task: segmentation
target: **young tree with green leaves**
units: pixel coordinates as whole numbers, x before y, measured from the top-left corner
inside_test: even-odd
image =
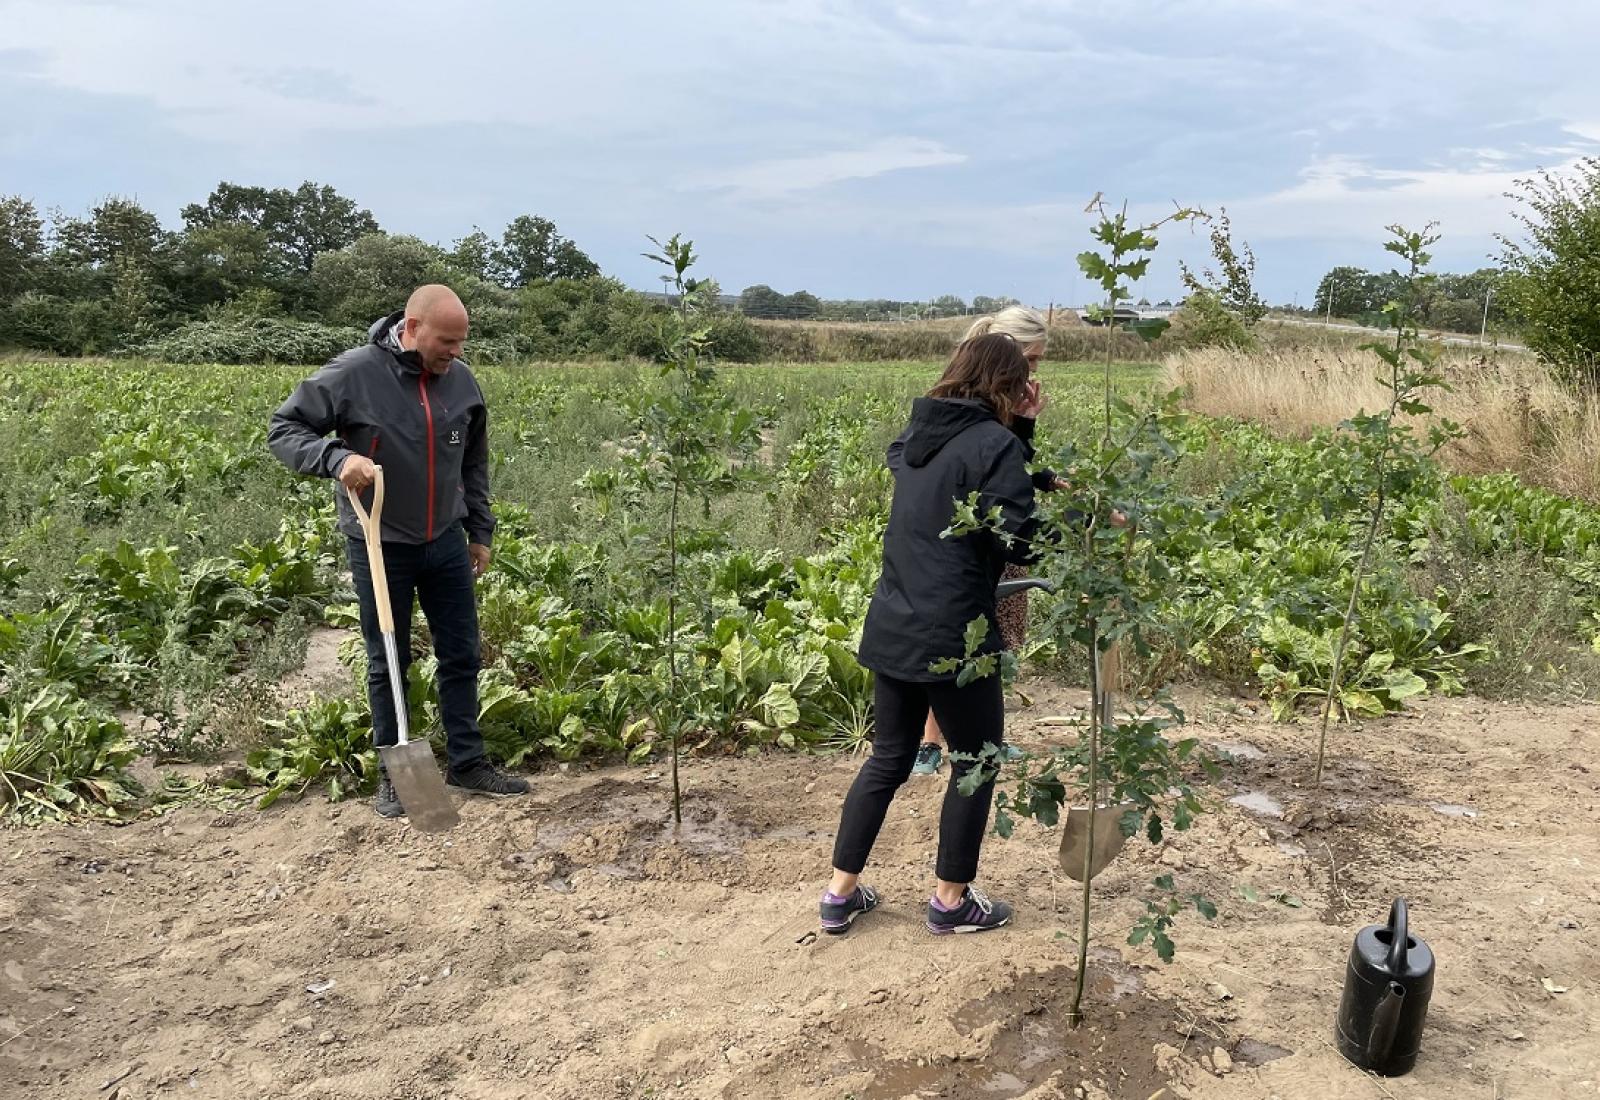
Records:
[[[1559,369],[1570,382],[1592,388],[1600,384],[1600,157],[1585,157],[1565,176],[1547,171],[1517,182],[1517,190],[1509,195],[1518,203],[1517,219],[1525,233],[1522,241],[1500,236],[1507,275],[1504,292],[1509,307],[1521,320],[1520,331],[1528,346]]]
[[[661,343],[667,354],[658,374],[665,384],[656,397],[638,411],[639,446],[626,465],[636,486],[667,496],[666,555],[668,618],[666,643],[667,689],[649,700],[658,734],[670,741],[674,821],[682,821],[679,764],[682,740],[697,724],[702,675],[695,655],[680,652],[680,626],[685,596],[681,582],[681,547],[690,505],[698,504],[707,516],[713,499],[733,491],[740,484],[742,463],[760,444],[757,416],[720,385],[708,348],[712,335],[704,320],[716,303],[704,300],[714,284],[687,275],[696,260],[692,243],[675,234],[664,243],[649,237],[658,250],[643,255],[666,268],[677,306],[661,320]]]
[[[1230,221],[1224,208],[1210,223],[1211,250],[1217,268],[1206,268],[1200,276],[1180,261],[1180,279],[1189,293],[1181,311],[1189,341],[1200,346],[1227,346],[1247,348],[1255,343],[1254,331],[1268,309],[1252,285],[1256,262],[1249,244],[1234,245]]]
[[[1159,543],[1196,526],[1193,506],[1174,480],[1178,450],[1166,432],[1178,417],[1175,394],[1145,410],[1129,405],[1113,389],[1114,326],[1107,324],[1103,423],[1097,440],[1058,448],[1051,463],[1070,488],[1043,499],[1048,534],[1037,541],[1040,557],[1032,572],[1051,581],[1063,597],[1052,606],[1043,625],[1064,648],[1076,645],[1087,651],[1091,702],[1076,744],[1037,757],[1025,755],[1010,773],[1011,786],[997,793],[995,826],[1008,836],[1017,816],[1057,825],[1064,805],[1083,803],[1082,865],[1073,869],[1082,883],[1078,937],[1078,974],[1068,1018],[1075,1026],[1082,1022],[1091,920],[1097,817],[1101,808],[1120,807],[1117,826],[1125,838],[1140,833],[1159,844],[1167,828],[1188,829],[1202,805],[1186,774],[1192,766],[1210,767],[1192,738],[1172,740],[1165,733],[1184,718],[1168,699],[1134,700],[1130,714],[1119,714],[1114,702],[1116,667],[1125,648],[1147,657],[1151,651],[1146,633],[1177,582]],[[1130,296],[1129,285],[1146,275],[1161,226],[1195,220],[1201,212],[1184,208],[1151,223],[1130,222],[1125,209],[1112,213],[1098,197],[1089,206],[1098,219],[1092,232],[1102,249],[1079,254],[1079,267],[1104,290],[1105,300],[1092,314],[1109,319]],[[1200,895],[1180,896],[1171,876],[1161,876],[1128,940],[1135,945],[1148,941],[1168,961],[1175,949],[1169,930],[1177,913],[1191,904],[1209,919],[1215,907]],[[980,514],[973,499],[959,507],[950,534],[997,531],[997,516]],[[1120,326],[1153,341],[1168,326],[1164,319],[1147,319]],[[1005,765],[999,752],[985,752],[986,767],[967,776],[974,788]],[[963,659],[975,675],[993,674],[998,664],[976,655],[970,643]]]
[[[1358,441],[1357,479],[1368,486],[1370,500],[1362,546],[1351,580],[1351,592],[1335,646],[1322,708],[1314,781],[1321,785],[1330,719],[1337,701],[1343,699],[1344,661],[1366,572],[1382,531],[1387,505],[1397,491],[1396,476],[1409,476],[1416,467],[1431,460],[1442,446],[1463,434],[1459,426],[1442,417],[1432,421],[1422,436],[1408,418],[1428,418],[1434,410],[1426,402],[1427,391],[1450,389],[1436,366],[1441,350],[1436,343],[1421,340],[1414,321],[1415,303],[1426,295],[1434,277],[1425,271],[1432,258],[1428,250],[1440,239],[1432,222],[1416,233],[1394,224],[1388,227],[1393,238],[1383,247],[1403,260],[1407,270],[1396,273],[1404,292],[1383,307],[1395,334],[1392,344],[1369,343],[1361,346],[1381,358],[1387,370],[1378,377],[1390,397],[1382,412],[1357,414],[1342,425]]]

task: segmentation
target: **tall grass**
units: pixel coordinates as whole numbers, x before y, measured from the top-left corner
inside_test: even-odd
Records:
[[[1531,483],[1581,500],[1600,501],[1600,401],[1564,386],[1533,358],[1521,355],[1492,357],[1463,352],[1447,354],[1441,365],[1452,389],[1434,401],[1438,413],[1465,426],[1467,435],[1448,446],[1441,458],[1456,472],[1473,474],[1508,471]],[[1162,364],[1161,383],[1166,388],[1182,388],[1188,408],[1207,415],[1262,423],[1285,435],[1300,438],[1335,425],[1360,410],[1375,410],[1387,402],[1371,354],[1357,350],[1296,348],[1245,354],[1219,349],[1191,350],[1169,355]]]

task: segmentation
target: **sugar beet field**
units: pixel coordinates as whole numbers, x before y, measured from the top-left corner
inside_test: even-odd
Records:
[[[1152,736],[1185,749],[1170,773],[1195,799],[1165,830],[1133,836],[1094,882],[1083,1026],[1066,1019],[1078,965],[1080,888],[1057,862],[1060,828],[1018,815],[986,843],[980,884],[1018,907],[1014,927],[979,937],[930,938],[921,922],[946,775],[916,776],[894,805],[868,872],[885,903],[843,938],[814,936],[840,803],[870,742],[872,681],[852,656],[876,574],[891,484],[882,453],[939,363],[726,367],[719,381],[760,432],[726,467],[728,492],[692,509],[680,536],[681,648],[688,667],[681,826],[673,824],[666,741],[657,733],[669,676],[665,495],[641,458],[639,427],[668,381],[648,366],[486,366],[497,531],[493,566],[480,582],[482,722],[492,756],[531,778],[531,798],[463,803],[459,828],[430,836],[371,813],[372,754],[354,600],[327,483],[292,477],[265,449],[266,418],[306,370],[110,362],[5,362],[0,379],[0,1096],[383,1098],[641,1097],[1552,1098],[1600,1096],[1600,770],[1600,510],[1499,475],[1451,476],[1426,461],[1403,467],[1358,598],[1321,784],[1313,782],[1320,710],[1365,531],[1366,492],[1349,432],[1285,441],[1257,425],[1169,415],[1155,473],[1184,520],[1138,527],[1128,551],[1162,579],[1119,680],[1129,700],[1166,692],[1188,720]],[[1339,1056],[1334,1025],[1352,939],[1400,897],[1438,961],[1418,1065],[1407,1077],[1372,1077]],[[1066,628],[1074,595],[1035,598],[1030,639],[1008,698],[1008,737],[1030,754],[1000,785],[1022,797],[1042,760],[1072,760],[1089,710],[1087,651]],[[1040,455],[1070,475],[1104,416],[1099,367],[1045,364]],[[1131,424],[1150,399],[1157,368],[1123,364],[1112,373]],[[415,728],[438,724],[425,658],[410,684]]]

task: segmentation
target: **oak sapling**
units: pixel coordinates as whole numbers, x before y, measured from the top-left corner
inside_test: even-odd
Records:
[[[1169,740],[1165,732],[1183,721],[1182,711],[1163,699],[1132,699],[1129,715],[1116,713],[1112,667],[1125,647],[1146,658],[1151,652],[1145,635],[1178,581],[1158,546],[1161,539],[1194,524],[1195,504],[1180,490],[1173,473],[1181,454],[1167,431],[1179,421],[1176,394],[1141,410],[1116,396],[1112,383],[1113,326],[1107,325],[1103,428],[1097,441],[1057,448],[1052,464],[1070,488],[1041,497],[1035,504],[1045,519],[1032,572],[1051,581],[1062,597],[1049,606],[1040,625],[1065,651],[1075,644],[1088,652],[1091,704],[1076,744],[1041,755],[1023,755],[996,794],[996,830],[1007,836],[1020,816],[1055,825],[1068,804],[1127,804],[1118,824],[1126,837],[1141,834],[1158,844],[1169,828],[1185,830],[1204,806],[1188,777],[1196,766],[1214,769],[1194,739]],[[1182,208],[1152,223],[1130,223],[1125,209],[1112,214],[1098,198],[1089,207],[1098,217],[1092,233],[1104,250],[1080,254],[1078,264],[1105,291],[1105,305],[1096,311],[1110,320],[1118,303],[1130,298],[1129,284],[1145,274],[1162,225],[1204,217],[1199,211]],[[1156,880],[1158,895],[1128,937],[1132,945],[1149,941],[1165,960],[1174,949],[1169,930],[1178,911],[1190,903],[1208,919],[1216,910],[1197,894],[1181,900],[1169,878]],[[1081,1023],[1091,914],[1095,813],[1090,812],[1081,879],[1078,973],[1068,1020]],[[969,679],[999,671],[999,658],[975,652],[984,625],[981,619],[968,633],[966,654],[942,665]],[[997,513],[980,514],[975,496],[958,502],[949,536],[984,530],[1006,541]],[[1000,750],[989,746],[963,781],[973,791],[988,777],[1006,769]],[[1158,337],[1168,322],[1150,318],[1122,326],[1149,340]]]
[[[679,753],[683,736],[695,725],[698,669],[692,655],[679,654],[679,623],[683,600],[680,588],[680,554],[685,504],[697,501],[708,515],[711,501],[738,488],[746,464],[738,460],[753,453],[760,443],[758,417],[720,386],[709,350],[710,330],[704,315],[716,302],[707,295],[715,285],[686,275],[696,260],[692,243],[675,234],[664,243],[649,237],[659,251],[643,254],[669,270],[663,277],[675,296],[676,306],[661,322],[660,343],[665,357],[659,372],[666,384],[655,398],[638,410],[639,447],[627,465],[637,485],[668,495],[666,538],[668,617],[667,642],[668,688],[649,701],[658,732],[670,740],[674,820],[682,823]]]
[[[1428,251],[1440,238],[1432,222],[1416,233],[1394,224],[1388,227],[1392,239],[1383,247],[1403,260],[1402,297],[1385,305],[1383,313],[1395,330],[1392,344],[1372,342],[1361,345],[1381,358],[1386,368],[1377,378],[1389,396],[1386,407],[1379,413],[1361,412],[1341,424],[1341,429],[1353,433],[1357,443],[1358,482],[1365,482],[1370,498],[1362,547],[1351,580],[1351,591],[1334,650],[1322,708],[1314,781],[1320,787],[1324,768],[1329,722],[1337,699],[1341,698],[1343,665],[1367,568],[1384,522],[1386,506],[1396,491],[1395,476],[1404,470],[1429,463],[1443,446],[1464,434],[1459,425],[1443,417],[1432,418],[1433,409],[1424,398],[1429,391],[1447,391],[1451,388],[1437,367],[1442,348],[1435,342],[1421,339],[1414,320],[1416,304],[1426,294],[1434,277],[1425,271],[1432,258]],[[1410,419],[1427,421],[1426,431],[1420,435]]]

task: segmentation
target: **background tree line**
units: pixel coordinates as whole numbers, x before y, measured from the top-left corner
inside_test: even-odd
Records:
[[[459,291],[473,313],[475,358],[659,355],[661,302],[603,275],[595,262],[545,218],[522,214],[494,237],[476,226],[448,250],[410,235],[387,233],[367,209],[328,186],[307,181],[293,190],[220,183],[204,201],[183,208],[181,228],[170,230],[133,198],[107,197],[81,218],[55,210],[45,213],[23,196],[0,196],[0,346],[74,355],[130,352],[173,361],[318,362],[362,339],[370,322],[398,308],[412,288],[426,282],[447,282]],[[748,321],[731,313],[713,322],[713,348],[723,358],[755,358],[760,342]]]
[[[522,214],[493,236],[476,226],[449,249],[382,228],[370,212],[331,187],[307,181],[293,190],[220,183],[204,201],[183,208],[181,228],[170,230],[134,199],[109,197],[81,217],[40,209],[23,196],[0,196],[0,349],[31,349],[63,355],[131,353],[178,362],[320,362],[364,337],[365,326],[398,306],[416,284],[442,280],[457,288],[474,314],[474,358],[662,357],[660,322],[671,295],[638,293],[609,277],[547,218]],[[1489,327],[1515,333],[1568,380],[1591,387],[1600,384],[1600,158],[1585,158],[1564,173],[1539,172],[1510,192],[1519,233],[1502,237],[1499,265],[1435,278],[1412,308],[1426,328],[1476,333],[1487,299]],[[868,357],[943,354],[945,335],[829,341],[806,332],[756,328],[751,317],[851,321],[916,320],[995,311],[1013,298],[946,295],[925,303],[890,300],[826,301],[804,290],[786,294],[758,284],[736,296],[710,296],[724,308],[711,319],[712,352],[723,359]],[[1213,267],[1183,273],[1187,294],[1168,344],[1252,346],[1266,308],[1252,287],[1255,259],[1246,244],[1234,245],[1224,211],[1212,228]],[[1312,307],[1315,313],[1372,322],[1400,292],[1399,274],[1338,266],[1322,278]]]
[[[1467,274],[1441,274],[1416,293],[1416,319],[1421,327],[1476,335],[1483,325],[1486,301],[1488,305],[1488,326],[1491,332],[1505,332],[1517,326],[1521,319],[1515,314],[1503,268],[1485,267]],[[1372,272],[1353,266],[1338,266],[1329,271],[1319,282],[1312,308],[1316,314],[1327,316],[1331,307],[1332,317],[1368,322],[1380,319],[1384,305],[1396,299],[1406,290],[1398,272]]]
[[[970,303],[958,296],[946,294],[926,301],[885,299],[833,300],[821,299],[804,289],[786,295],[764,284],[758,284],[744,289],[733,303],[739,311],[749,317],[771,320],[810,320],[844,322],[903,321],[934,319],[972,314],[978,315],[991,313],[1019,301],[1013,297],[976,295]]]

